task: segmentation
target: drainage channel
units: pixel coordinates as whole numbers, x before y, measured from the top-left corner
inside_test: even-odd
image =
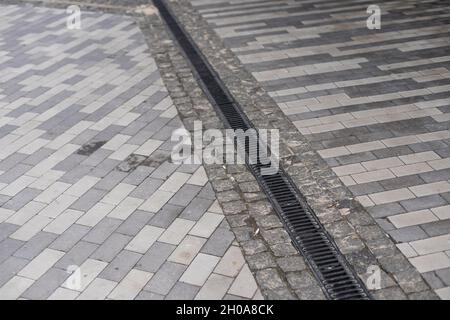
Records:
[[[286,228],[295,247],[302,254],[321,284],[328,299],[337,300],[360,299],[370,299],[370,295],[358,276],[354,272],[296,186],[282,168],[272,175],[261,175],[261,169],[270,167],[270,164],[263,164],[258,157],[258,149],[252,149],[244,140],[247,167],[253,174]],[[179,23],[169,7],[165,4],[164,0],[153,0],[161,15],[194,71],[204,92],[218,112],[219,116],[229,128],[236,130],[254,129],[253,125],[243,112],[241,107],[234,99],[212,67],[191,38]],[[256,157],[257,161],[249,162],[250,157]]]

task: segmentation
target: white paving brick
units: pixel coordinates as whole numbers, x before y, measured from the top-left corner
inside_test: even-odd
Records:
[[[115,160],[123,161],[124,160],[139,147],[138,145],[124,144],[118,148],[115,152],[111,154],[108,158]]]
[[[255,293],[257,289],[257,285],[250,270],[247,265],[244,265],[238,276],[236,278],[228,292],[230,294],[231,294],[247,298],[252,298]]]
[[[213,272],[232,277],[236,277],[244,264],[245,264],[245,260],[239,247],[231,246],[225,254]]]
[[[172,222],[172,223],[160,237],[158,241],[167,243],[175,245],[178,245],[185,236],[194,225],[195,223],[194,221],[178,218]]]
[[[110,204],[99,202],[82,216],[77,222],[79,224],[92,227],[94,226],[110,213],[110,211],[114,209],[115,206]]]
[[[190,264],[207,240],[203,238],[196,237],[187,235],[179,245],[175,249],[172,253],[167,260],[173,262],[188,265]]]
[[[150,196],[138,209],[142,210],[155,213],[159,211],[170,199],[174,194],[173,192],[169,192],[160,190],[158,190]]]
[[[369,196],[372,201],[377,205],[382,204],[394,202],[410,199],[415,198],[414,194],[409,190],[406,188],[401,188],[403,189],[398,189],[371,194]]]
[[[189,184],[197,185],[199,186],[203,186],[208,182],[208,178],[206,174],[205,169],[202,167],[201,167],[196,170],[196,171],[190,178],[187,182]]]
[[[168,192],[171,192],[176,193],[188,180],[191,176],[192,175],[184,173],[178,172],[174,172],[169,178],[169,179],[164,182],[162,186],[161,184],[160,190]]]
[[[10,184],[2,189],[0,190],[0,194],[13,197],[14,196],[27,187],[36,180],[36,178],[25,175],[23,175],[18,178]]]
[[[115,151],[125,143],[132,137],[128,135],[118,134],[117,134],[104,145],[102,147],[103,149]]]
[[[401,252],[408,258],[414,257],[418,256],[418,253],[407,243],[400,243],[396,245]]]
[[[165,230],[165,229],[157,227],[147,225],[135,236],[131,242],[127,245],[126,250],[128,250],[140,253],[145,253],[153,244],[160,236]]]
[[[113,205],[117,205],[131,193],[136,187],[133,185],[128,184],[124,183],[120,183],[115,187],[107,194],[105,196],[101,201],[105,203]]]
[[[105,262],[93,259],[87,259],[79,268],[79,270],[74,272],[64,283],[62,287],[69,289],[74,290],[81,292],[85,290],[88,286],[100,273],[108,264]],[[80,280],[78,283],[78,279],[75,279],[80,275]],[[74,284],[79,284],[79,286],[74,286]]]
[[[360,163],[369,171],[390,168],[400,166],[405,164],[397,157],[389,157],[389,158],[367,161]]]
[[[39,215],[44,216],[51,218],[55,218],[57,217],[74,203],[79,198],[63,194],[57,198],[53,201],[47,206],[39,212]]]
[[[435,290],[438,296],[443,300],[450,300],[450,287],[445,287],[443,288],[437,289]]]
[[[188,283],[193,285],[202,286],[206,281],[219,261],[218,257],[207,254],[199,253],[186,270],[181,277],[180,280],[182,282]]]
[[[1,208],[0,209],[0,223],[4,222],[6,220],[12,216],[15,212],[15,211],[7,209]]]
[[[46,206],[46,204],[33,201],[30,201],[18,211],[7,219],[6,222],[18,225],[23,225],[39,212],[41,210]]]
[[[222,275],[215,274],[211,274],[206,282],[195,297],[195,300],[218,300],[222,299],[225,295],[229,287],[233,281],[233,279]]]
[[[395,178],[394,174],[389,170],[387,169],[381,169],[383,170],[378,170],[367,172],[351,175],[351,178],[358,184],[366,183],[376,181],[387,179]]]
[[[10,236],[11,238],[24,241],[28,241],[41,230],[53,220],[51,218],[39,215],[36,215],[28,221],[17,230]]]
[[[430,210],[426,209],[426,210],[415,211],[396,215],[388,217],[389,221],[397,228],[401,228],[410,226],[423,224],[439,220]]]
[[[422,255],[439,252],[439,251],[443,251],[450,250],[450,234],[448,234],[439,236],[410,242],[410,245],[413,247],[415,251]]]
[[[189,234],[196,236],[203,237],[207,238],[211,236],[211,235],[224,218],[224,216],[223,215],[206,212],[199,220],[191,230]]]
[[[450,205],[446,205],[448,206],[443,206],[439,207],[431,208],[431,210],[440,220],[450,219]]]
[[[117,286],[117,282],[99,278],[95,278],[90,284],[77,298],[77,300],[101,300],[105,299],[112,290]]]
[[[31,279],[36,280],[38,279],[54,265],[65,253],[61,251],[50,249],[45,249],[19,272],[18,275]]]
[[[411,258],[410,257],[410,261],[415,268],[421,273],[442,269],[450,267],[450,258],[446,254],[442,252],[435,253]]]
[[[149,139],[133,153],[145,156],[150,156],[153,152],[157,150],[159,146],[163,143],[163,141],[151,139]]]
[[[365,172],[366,170],[361,164],[357,163],[358,164],[351,164],[337,167],[333,167],[332,170],[339,176],[343,176],[355,174]]]
[[[59,287],[61,288],[57,288],[48,298],[48,300],[75,300],[80,293],[77,291],[72,290],[65,288]]]
[[[434,160],[441,159],[439,155],[438,155],[433,151],[425,151],[427,152],[423,152],[415,153],[407,155],[399,156],[400,159],[406,164],[410,164]]]
[[[115,300],[130,300],[135,298],[152,277],[154,274],[146,272],[140,270],[132,269],[110,294],[108,297]]]
[[[109,217],[118,219],[123,220],[127,219],[144,201],[144,200],[137,198],[131,197],[127,197],[107,215],[109,216]]]
[[[34,280],[33,280],[18,276],[15,276],[11,279],[4,285],[0,289],[0,300],[14,300],[19,298],[23,292],[25,292],[34,282]]]
[[[44,191],[40,194],[34,199],[36,201],[45,203],[49,204],[71,186],[71,185],[66,183],[60,182],[55,182]]]
[[[100,178],[89,176],[84,176],[63,193],[65,193],[65,194],[77,197],[80,197],[84,194],[96,184],[97,182],[101,180]]]
[[[74,210],[72,209],[68,209],[61,214],[43,229],[43,231],[49,232],[57,234],[61,234],[65,231],[81,217],[84,213],[83,211]]]
[[[429,195],[442,193],[449,192],[450,190],[450,183],[446,181],[441,181],[439,182],[438,182],[426,184],[410,187],[408,188],[418,197],[427,196]]]

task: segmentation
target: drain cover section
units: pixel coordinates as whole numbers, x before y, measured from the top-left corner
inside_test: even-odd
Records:
[[[247,165],[256,178],[261,188],[266,194],[289,234],[294,245],[304,257],[322,286],[327,297],[334,300],[355,299],[371,299],[369,294],[359,278],[351,268],[342,254],[298,189],[287,174],[280,168],[274,175],[261,175],[261,169],[269,168],[271,164],[263,164],[258,157],[258,148],[250,148],[248,143],[245,143],[245,157]],[[229,128],[246,130],[254,127],[250,121],[243,112],[241,106],[237,103],[196,45],[174,16],[163,0],[153,0],[163,19],[188,60],[198,79],[201,86],[221,118]],[[250,163],[249,159],[258,159]]]

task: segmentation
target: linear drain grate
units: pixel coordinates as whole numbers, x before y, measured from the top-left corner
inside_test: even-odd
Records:
[[[370,299],[368,292],[338,249],[336,245],[306,202],[304,198],[286,173],[280,168],[276,174],[270,175],[261,175],[261,169],[271,167],[260,162],[258,157],[255,164],[249,164],[249,156],[256,155],[258,150],[249,150],[249,143],[244,143],[247,165],[256,178],[287,230],[295,246],[305,258],[323,287],[324,291],[328,298],[337,300],[350,299]],[[217,110],[220,117],[230,128],[246,130],[254,127],[242,111],[241,107],[234,99],[190,37],[182,28],[163,0],[152,0],[160,13],[194,70],[204,91]]]

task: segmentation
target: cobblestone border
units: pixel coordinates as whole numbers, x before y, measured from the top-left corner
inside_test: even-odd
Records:
[[[283,167],[291,176],[337,244],[361,278],[365,281],[367,266],[378,265],[382,270],[382,289],[371,292],[376,299],[438,299],[434,293],[362,206],[351,198],[351,194],[340,182],[328,166],[308,144],[304,138],[248,72],[231,51],[225,48],[220,39],[203,19],[186,1],[172,0],[170,6],[241,105],[249,118],[258,128],[282,128],[280,148]],[[248,263],[265,297],[269,299],[325,299],[322,291],[303,259],[291,244],[290,239],[255,180],[245,166],[233,165],[221,166],[207,165],[206,170],[217,196]],[[193,121],[202,120],[205,129],[224,127],[196,82],[187,63],[169,37],[160,19],[156,19],[154,9],[150,6],[140,7],[136,6],[128,7],[105,4],[99,5],[90,0],[83,1],[5,0],[1,4],[20,4],[29,3],[36,6],[65,8],[70,4],[78,4],[82,9],[135,16],[148,42],[163,79],[187,129],[193,131]]]
[[[257,128],[282,128],[280,145],[281,165],[291,177],[334,239],[342,252],[361,278],[366,281],[368,267],[373,265],[380,266],[382,275],[381,290],[371,290],[375,299],[439,299],[425,282],[422,277],[396,247],[394,243],[362,206],[359,202],[355,201],[349,191],[303,137],[291,122],[239,61],[234,54],[223,45],[222,41],[207,23],[186,0],[170,0],[170,6],[186,29],[223,80],[230,91],[241,105],[249,118]],[[254,202],[248,202],[250,216],[254,217],[258,226],[265,223],[258,219],[258,214],[252,213]]]

